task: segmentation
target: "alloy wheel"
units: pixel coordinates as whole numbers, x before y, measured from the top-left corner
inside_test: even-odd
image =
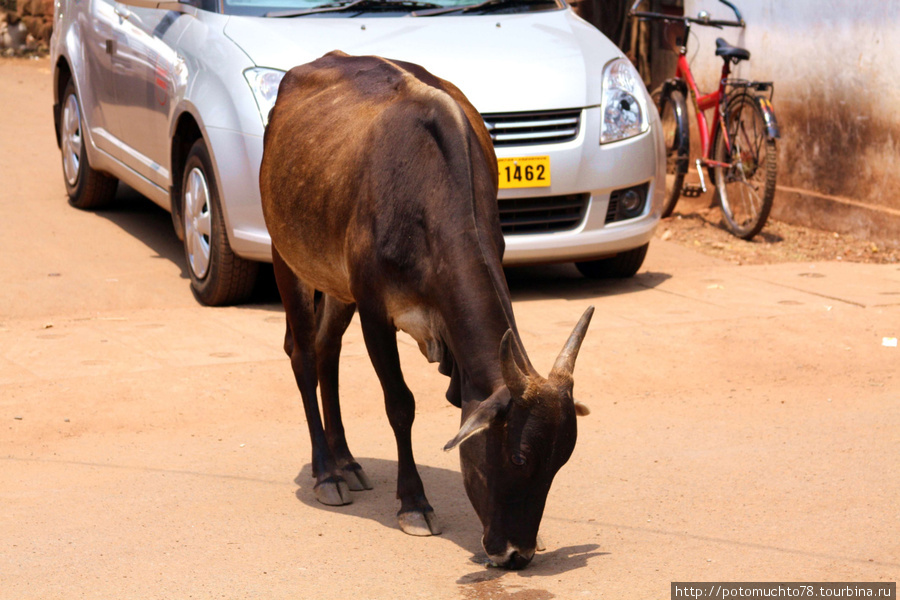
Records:
[[[62,122],[62,146],[64,175],[69,186],[73,187],[77,184],[81,167],[81,156],[83,141],[81,127],[81,118],[78,100],[74,94],[70,94],[67,98],[63,109]]]
[[[208,182],[202,169],[195,167],[187,175],[184,196],[184,225],[186,246],[191,270],[198,279],[204,279],[209,269],[211,253],[210,244],[211,233],[210,192]]]

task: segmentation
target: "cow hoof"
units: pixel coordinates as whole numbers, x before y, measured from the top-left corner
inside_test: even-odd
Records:
[[[371,490],[373,486],[361,466],[356,464],[352,465],[348,465],[342,469],[342,475],[347,483],[351,491],[356,491]]]
[[[535,550],[538,551],[544,551],[546,550],[546,546],[539,533],[536,537],[536,545]]]
[[[442,530],[433,511],[422,512],[418,511],[406,511],[398,514],[398,520],[401,530],[408,535],[421,536],[439,535]]]
[[[347,482],[341,479],[329,478],[328,480],[318,483],[314,488],[316,498],[320,503],[331,506],[339,506],[352,503],[352,499]]]

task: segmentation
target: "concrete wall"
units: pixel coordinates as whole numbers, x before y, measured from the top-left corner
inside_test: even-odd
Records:
[[[819,209],[827,211],[829,202],[872,208],[883,215],[900,218],[900,20],[900,0],[735,0],[747,23],[745,30],[694,26],[688,47],[693,69],[702,89],[713,88],[722,64],[714,54],[716,36],[751,50],[751,62],[739,65],[736,77],[775,81],[774,103],[783,135],[779,143],[779,187],[792,203],[804,197],[825,201]],[[731,9],[715,0],[685,0],[685,15],[695,15],[703,8],[715,18],[730,18]]]

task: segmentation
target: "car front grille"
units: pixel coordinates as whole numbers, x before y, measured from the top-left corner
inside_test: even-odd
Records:
[[[499,203],[500,221],[503,234],[547,233],[571,230],[577,227],[584,218],[589,199],[589,194],[571,194],[571,195],[525,198],[500,198]]]
[[[533,112],[486,114],[482,115],[495,147],[530,145],[560,143],[574,140],[578,135],[581,117],[581,109]]]

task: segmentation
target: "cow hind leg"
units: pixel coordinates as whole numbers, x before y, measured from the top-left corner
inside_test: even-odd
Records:
[[[344,303],[328,295],[324,295],[316,310],[317,324],[316,347],[318,378],[323,410],[326,439],[339,468],[351,491],[372,490],[372,486],[365,472],[352,455],[347,444],[341,416],[338,383],[339,362],[342,343],[342,337],[351,321],[357,305]]]
[[[316,499],[325,505],[337,505],[350,504],[352,500],[349,487],[328,443],[318,406],[317,393],[316,322],[314,300],[315,291],[299,279],[284,262],[277,250],[273,247],[273,264],[276,281],[285,310],[287,323],[285,345],[302,399],[312,445],[312,470],[317,482],[314,488]]]
[[[398,450],[398,482],[397,495],[401,502],[398,518],[399,527],[407,534],[423,536],[440,534],[441,530],[432,508],[425,495],[424,487],[416,467],[412,451],[411,430],[415,413],[415,400],[405,382],[402,374],[397,346],[396,330],[380,310],[368,311],[360,306],[360,319],[368,352],[383,389],[387,415],[395,436]]]

